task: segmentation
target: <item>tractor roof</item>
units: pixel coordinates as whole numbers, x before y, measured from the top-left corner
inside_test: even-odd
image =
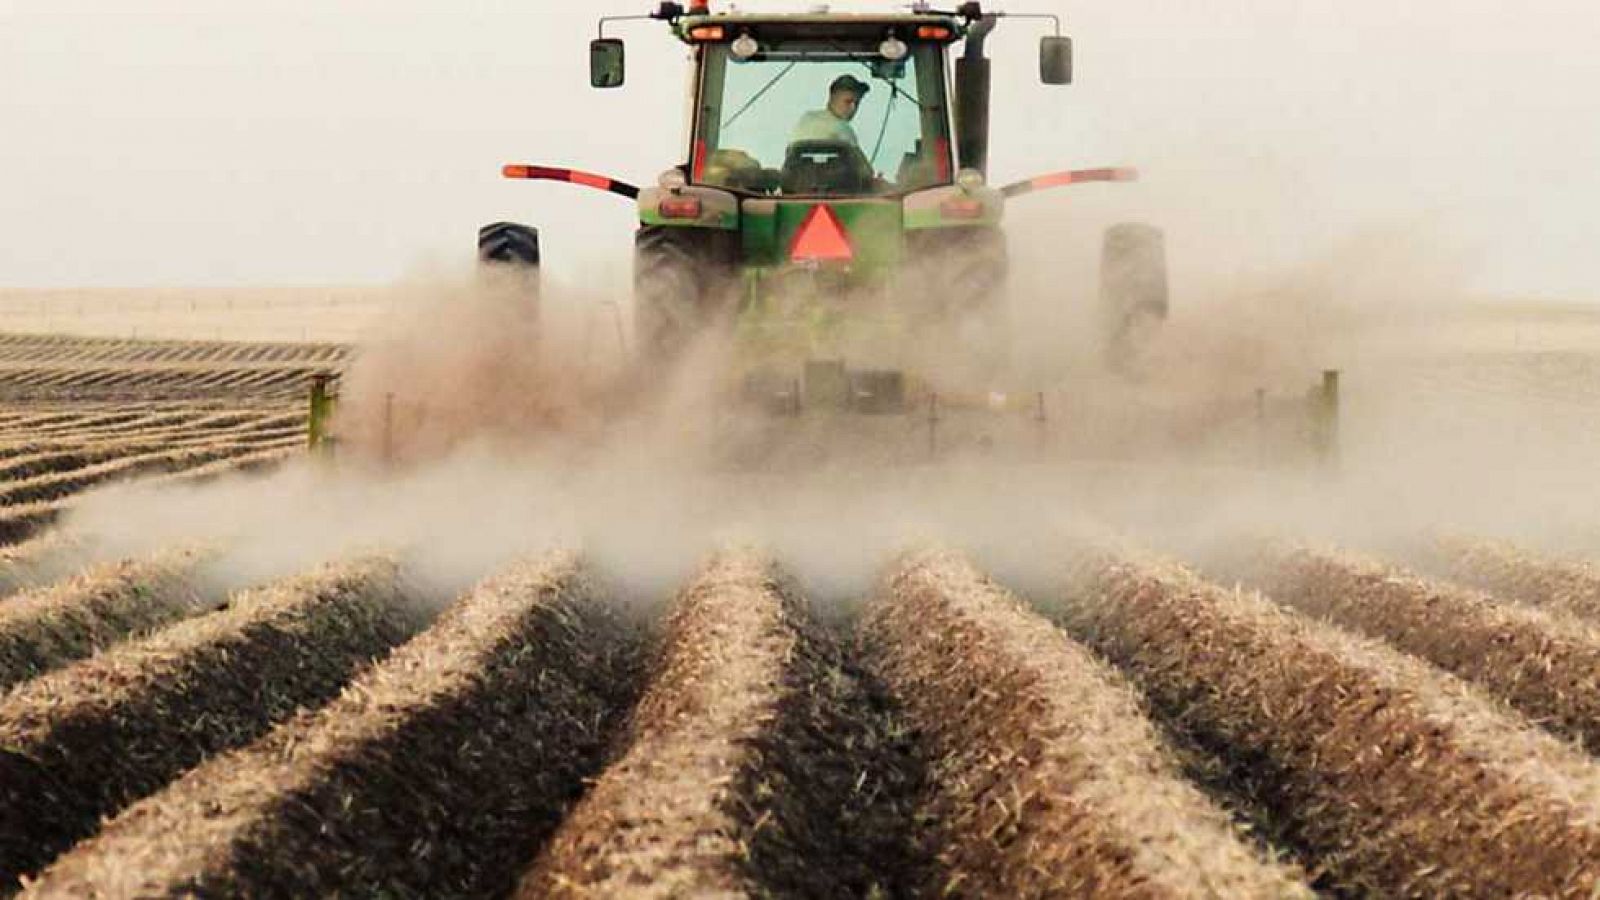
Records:
[[[895,28],[905,39],[915,39],[918,26],[941,26],[949,31],[942,43],[958,40],[965,35],[966,23],[958,16],[942,14],[894,13],[758,13],[732,12],[684,16],[679,22],[676,32],[687,41],[691,29],[703,25],[719,25],[730,28],[746,27],[757,34],[775,38],[803,39],[807,37],[880,39],[887,28]]]

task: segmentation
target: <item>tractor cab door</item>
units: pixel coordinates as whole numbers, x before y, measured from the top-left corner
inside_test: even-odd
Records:
[[[762,196],[844,198],[895,195],[951,182],[952,166],[943,46],[936,43],[912,43],[901,59],[885,59],[879,49],[881,37],[871,39],[763,40],[755,54],[738,57],[727,43],[703,45],[690,167],[691,182]]]

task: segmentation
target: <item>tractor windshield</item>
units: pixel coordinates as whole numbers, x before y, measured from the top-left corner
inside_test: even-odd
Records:
[[[901,193],[951,181],[951,159],[941,45],[913,43],[907,56],[894,62],[884,59],[876,49],[823,41],[791,41],[764,45],[761,52],[744,61],[734,56],[726,43],[705,48],[692,165],[694,182],[757,194],[801,196],[845,196]]]

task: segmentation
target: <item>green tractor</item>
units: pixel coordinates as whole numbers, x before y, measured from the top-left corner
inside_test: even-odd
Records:
[[[988,182],[990,65],[984,42],[1004,17],[1054,21],[1056,33],[1040,39],[1039,78],[1049,86],[1072,82],[1072,46],[1054,17],[988,12],[973,1],[942,12],[917,3],[909,13],[713,14],[705,4],[666,3],[646,16],[604,18],[590,49],[591,85],[612,90],[625,84],[624,43],[604,34],[607,24],[625,20],[662,21],[692,52],[689,137],[681,161],[644,189],[600,175],[550,166],[507,165],[506,177],[563,181],[619,194],[637,203],[634,263],[635,363],[648,372],[670,365],[707,334],[724,334],[735,349],[730,384],[744,399],[782,412],[826,408],[872,414],[901,413],[933,404],[960,405],[965,393],[992,407],[997,393],[983,380],[1003,366],[1009,343],[1003,290],[1008,260],[1001,223],[1008,200],[1039,190],[1083,182],[1132,180],[1129,168],[1059,172],[996,187]],[[1167,286],[1161,231],[1147,225],[1123,224],[1107,230],[1102,261],[1103,346],[1115,359],[1132,333],[1167,316]],[[538,267],[538,233],[533,227],[500,221],[480,230],[479,255],[483,261]],[[967,390],[940,383],[936,373],[965,372]]]
[[[633,337],[621,394],[644,397],[699,346],[716,348],[714,408],[739,424],[733,440],[710,436],[719,449],[759,431],[748,455],[765,463],[766,451],[865,435],[869,453],[883,445],[882,434],[910,449],[899,460],[939,455],[943,446],[1075,448],[1071,424],[1084,419],[1071,397],[1015,383],[1006,308],[1007,249],[1002,222],[1008,202],[1033,192],[1086,182],[1128,181],[1137,176],[1125,167],[1062,171],[997,186],[988,181],[991,61],[984,54],[992,31],[1006,18],[1053,23],[1053,33],[1040,38],[1038,76],[1046,86],[1071,84],[1073,54],[1055,16],[986,12],[976,1],[945,12],[917,2],[904,14],[803,14],[713,13],[704,2],[666,2],[647,15],[602,18],[590,48],[590,80],[595,89],[620,89],[626,80],[624,42],[606,35],[607,25],[645,19],[666,25],[692,52],[688,136],[681,158],[648,188],[571,168],[505,165],[506,178],[554,180],[609,192],[635,202]],[[1108,227],[1103,237],[1094,340],[1113,371],[1135,358],[1140,343],[1166,320],[1169,299],[1163,232],[1140,222]],[[1337,375],[1273,416],[1264,391],[1229,415],[1265,436],[1275,418],[1331,447]],[[532,226],[498,221],[479,230],[478,259],[487,266],[512,266],[520,285],[537,279],[540,235]],[[325,443],[337,385],[313,387],[312,444]],[[1052,418],[1068,422],[1065,446]]]

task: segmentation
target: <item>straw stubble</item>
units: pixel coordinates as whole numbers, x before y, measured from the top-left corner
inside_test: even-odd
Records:
[[[22,593],[0,604],[0,691],[137,634],[204,611],[215,599],[201,582],[199,569],[208,555],[196,548],[167,551],[147,559],[125,561],[98,566],[60,583]]]
[[[0,891],[94,830],[99,819],[154,791],[211,754],[248,743],[301,706],[320,704],[336,694],[353,673],[423,626],[427,613],[407,596],[395,564],[385,559],[363,559],[335,565],[235,596],[224,610],[179,623],[141,640],[120,644],[105,652],[19,686],[0,702]]]
[[[893,807],[897,777],[874,723],[859,718],[867,705],[852,674],[844,669],[831,639],[811,621],[806,603],[769,561],[754,552],[720,554],[679,596],[668,619],[654,673],[633,718],[629,745],[577,806],[520,884],[517,897],[658,898],[694,896],[887,897],[906,862],[899,849],[902,826]]]
[[[1142,710],[1137,696],[1121,677],[958,556],[933,551],[909,558],[885,581],[863,627],[884,676],[930,755],[923,816],[942,871],[926,893],[955,897],[1056,896],[1203,898],[1307,898],[1313,895],[1295,868],[1261,856],[1240,836],[1228,815],[1180,775],[1178,763]]]
[[[1407,897],[1460,896],[1590,897],[1600,886],[1600,766],[1453,677],[1378,642],[1358,638],[1278,607],[1258,595],[1222,590],[1179,567],[1120,551],[1079,553],[1064,598],[1051,607],[1070,631],[1132,675],[1171,726],[1235,764],[1236,786],[1280,819],[1278,831],[1322,867],[1337,890],[1348,895]]]
[[[1600,749],[1600,628],[1573,616],[1502,602],[1481,593],[1450,584],[1425,580],[1373,560],[1334,551],[1276,544],[1240,567],[1243,574],[1272,597],[1308,614],[1387,642],[1476,684],[1558,734],[1581,741],[1591,750]]]
[[[1442,538],[1418,555],[1425,564],[1447,576],[1511,599],[1559,612],[1567,612],[1600,624],[1600,566],[1586,561],[1551,558],[1505,542],[1455,536]]]
[[[28,897],[172,897],[192,895],[490,896],[508,891],[532,847],[555,826],[595,767],[632,692],[635,641],[572,555],[558,554],[513,566],[487,580],[447,610],[438,622],[361,677],[321,711],[302,713],[246,749],[213,759],[166,790],[132,807],[50,868]]]

